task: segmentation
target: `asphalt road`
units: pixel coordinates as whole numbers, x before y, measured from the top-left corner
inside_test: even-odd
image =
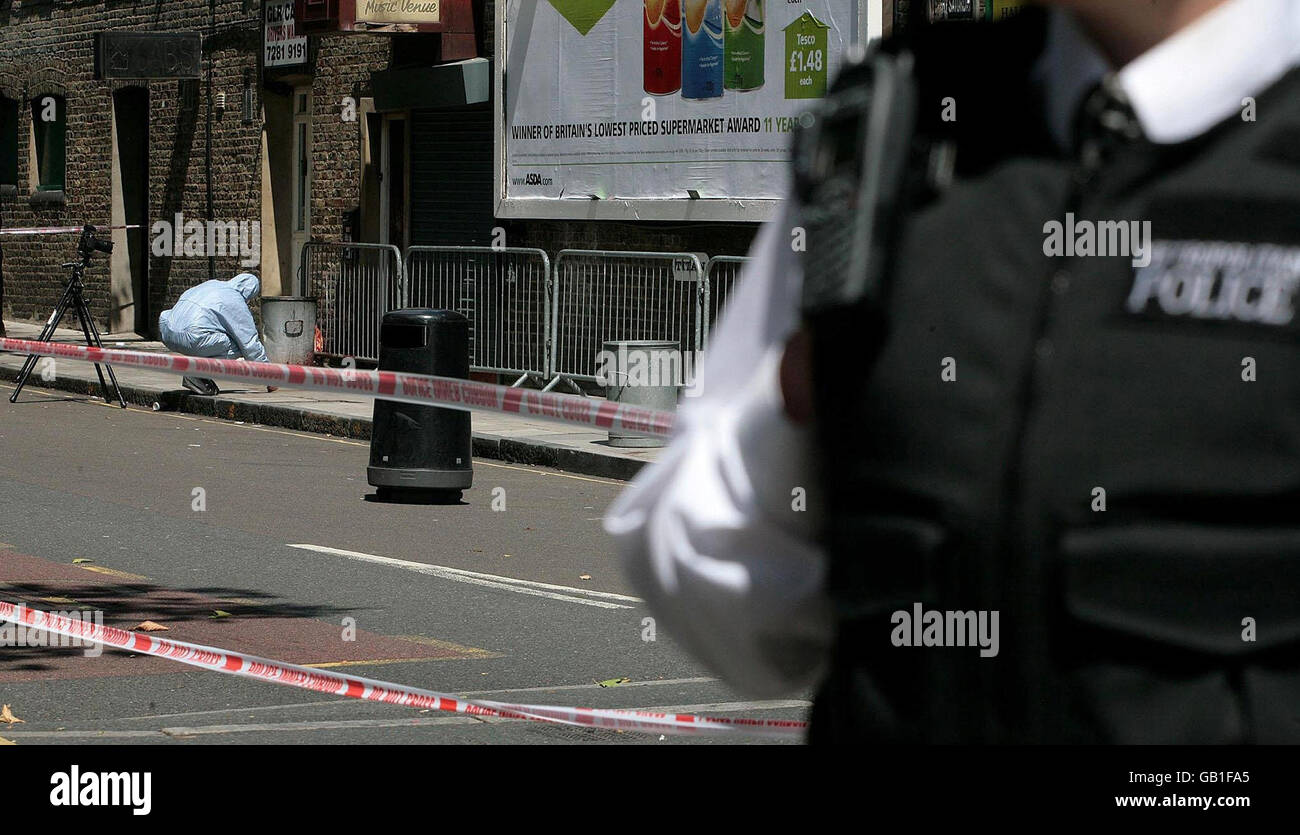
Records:
[[[647,708],[772,719],[804,718],[806,700],[747,701],[710,677],[659,627],[647,641],[647,610],[623,581],[599,518],[622,486],[619,482],[475,459],[475,485],[458,505],[378,503],[365,479],[368,445],[342,439],[135,409],[125,411],[85,398],[28,388],[19,404],[8,404],[9,386],[0,388],[0,598],[50,610],[101,609],[105,624],[129,629],[148,619],[166,626],[169,637],[451,693],[509,701],[598,707]],[[0,727],[0,737],[20,743],[509,743],[580,742],[709,743],[720,739],[651,736],[449,715],[341,699],[116,652],[88,658],[80,648],[0,647],[0,698],[23,723]],[[624,685],[603,688],[597,682],[626,678]]]

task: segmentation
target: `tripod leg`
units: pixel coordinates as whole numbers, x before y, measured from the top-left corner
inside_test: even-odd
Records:
[[[87,312],[83,310],[82,302],[79,298],[75,304],[77,314],[83,334],[85,337],[88,345],[95,347],[99,347],[94,341],[91,334],[90,325],[87,318]],[[110,399],[106,381],[100,365],[96,362],[94,365],[106,402]]]
[[[70,283],[58,305],[43,329],[37,341],[45,342],[51,339],[63,317],[74,294],[74,285]],[[15,403],[40,357],[34,354],[27,357],[17,379],[15,390],[9,399],[11,403]]]
[[[98,348],[102,348],[102,339],[82,296],[78,293],[75,300],[78,316],[88,345]],[[127,407],[111,366],[104,364],[102,371],[100,364],[96,363],[95,367],[106,402],[111,402],[110,391],[104,376],[104,370],[112,382],[113,390],[122,409]]]
[[[127,407],[114,372],[111,366],[106,364],[104,367],[107,373],[120,407],[124,409]]]

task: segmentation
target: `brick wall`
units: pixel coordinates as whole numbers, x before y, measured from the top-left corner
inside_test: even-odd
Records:
[[[342,98],[350,95],[358,100],[370,96],[369,77],[371,72],[387,67],[390,48],[389,39],[382,36],[342,35],[320,38],[313,91],[313,130],[312,237],[328,241],[342,240],[343,213],[360,203],[359,163],[362,120],[346,122],[341,118]]]
[[[148,87],[150,104],[149,219],[172,221],[178,212],[188,221],[208,218],[210,120],[212,217],[220,221],[258,220],[261,214],[260,123],[242,124],[241,98],[246,71],[256,84],[261,37],[261,3],[238,0],[216,0],[215,6],[180,0],[135,5],[20,2],[0,9],[0,94],[20,102],[18,196],[0,197],[0,216],[6,226],[106,224],[110,221],[112,90],[131,84]],[[341,211],[358,203],[359,122],[343,122],[338,111],[344,95],[364,96],[370,71],[387,64],[389,44],[384,37],[340,36],[319,39],[313,95],[313,234],[338,241],[342,226]],[[92,79],[94,32],[108,30],[203,31],[204,76],[187,104],[179,81],[113,82]],[[4,317],[43,321],[61,294],[59,264],[74,257],[75,235],[44,238],[12,238],[4,241]],[[65,205],[34,205],[26,144],[32,128],[29,100],[43,92],[65,96],[67,111]],[[208,257],[149,257],[150,310],[154,318],[188,288],[209,278]],[[97,256],[87,276],[87,299],[101,327],[109,316],[109,270],[107,258]],[[229,278],[242,269],[239,255],[215,256],[211,269],[216,278]],[[212,94],[226,93],[225,111],[209,110],[209,73]]]
[[[128,83],[93,80],[94,32],[110,29],[151,29],[155,31],[223,30],[209,38],[202,55],[206,66],[210,61],[213,89],[227,92],[228,106],[223,116],[214,114],[212,131],[214,216],[232,219],[258,217],[258,127],[241,125],[238,107],[244,68],[255,66],[261,36],[256,11],[244,14],[242,0],[218,2],[210,19],[203,5],[174,1],[140,6],[23,3],[0,19],[0,93],[20,101],[19,194],[4,207],[4,222],[9,226],[107,224],[110,216],[112,90]],[[206,217],[206,85],[201,82],[194,106],[183,108],[178,81],[138,82],[150,92],[149,218],[171,220],[177,211],[196,221]],[[5,314],[20,319],[44,319],[60,294],[61,263],[74,255],[75,235],[13,239],[5,242]],[[32,180],[25,144],[31,130],[30,99],[45,93],[64,95],[67,109],[65,195],[64,205],[34,205],[29,197]],[[187,287],[209,276],[206,258],[150,258],[150,308],[155,311],[173,300]],[[108,316],[108,260],[97,256],[87,276],[88,302],[101,325]],[[216,258],[217,275],[230,272],[238,257]]]
[[[188,0],[162,0],[149,4],[37,2],[18,0],[0,8],[0,94],[20,102],[18,195],[0,197],[0,219],[7,226],[106,224],[110,221],[112,94],[117,85],[136,84],[148,87],[150,104],[149,221],[172,220],[179,211],[185,219],[203,221],[208,215],[208,123],[211,114],[211,188],[213,217],[218,220],[255,220],[261,217],[260,123],[242,125],[240,109],[244,75],[250,71],[256,85],[261,35],[261,3],[241,0],[215,0],[213,6]],[[339,113],[343,96],[367,97],[370,72],[387,66],[390,47],[384,36],[342,35],[314,39],[312,235],[333,242],[341,238],[344,212],[360,203],[358,173],[361,121],[344,122]],[[509,243],[546,249],[583,248],[745,254],[757,230],[756,224],[640,223],[596,221],[503,221]],[[108,30],[204,31],[204,76],[187,105],[179,81],[113,82],[92,79],[94,32]],[[3,241],[3,316],[38,322],[46,317],[61,293],[61,263],[74,257],[75,234],[44,238],[11,238]],[[43,93],[65,96],[67,111],[66,204],[34,206],[26,144],[31,131],[30,99]],[[185,289],[210,277],[207,257],[149,257],[150,310],[154,321]],[[87,276],[88,300],[101,327],[109,318],[109,259],[97,255]],[[485,49],[491,55],[494,45],[494,0],[476,0]],[[226,279],[241,269],[237,254],[213,258],[212,273]],[[211,93],[226,93],[226,110],[209,114],[207,66],[211,65]]]

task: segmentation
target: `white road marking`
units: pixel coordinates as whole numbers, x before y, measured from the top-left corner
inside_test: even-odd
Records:
[[[658,706],[629,709],[647,712],[708,715],[722,713],[773,710],[804,709],[812,707],[812,701],[797,699],[778,700],[737,701],[694,704]]]
[[[412,716],[407,718],[320,720],[162,727],[156,730],[112,730],[78,729],[47,731],[13,731],[5,733],[8,738],[45,739],[98,739],[155,737],[160,734],[177,737],[256,732],[285,732],[438,726],[456,724],[485,725],[528,720],[450,715],[446,716]],[[714,714],[774,710],[806,709],[812,706],[810,701],[797,699],[740,701],[638,707],[621,707],[613,709],[675,714]]]
[[[252,732],[283,732],[432,726],[454,724],[474,724],[483,725],[531,721],[506,717],[476,717],[459,715],[436,717],[420,717],[384,719],[316,720],[281,722],[215,725],[191,727],[170,727],[159,729],[162,733],[172,736],[184,736]],[[767,700],[702,703],[698,704],[622,708],[611,709],[677,714],[712,714],[772,710],[807,709],[812,703],[804,700]],[[581,727],[557,723],[555,727]]]
[[[287,544],[288,547],[344,557],[348,559],[399,568],[445,579],[578,604],[614,609],[627,609],[635,607],[607,601],[624,601],[635,604],[645,602],[636,597],[487,574],[449,567],[422,563],[310,544]],[[573,593],[586,597],[573,597]]]
[[[242,707],[199,711],[120,717],[118,721],[149,721],[190,717],[213,716],[235,713],[243,713],[262,712],[344,704],[371,705],[376,703],[345,698],[336,699],[271,705],[261,705]]]
[[[168,727],[160,729],[161,733],[175,737],[236,733],[280,731],[284,732],[430,726],[454,724],[484,724],[474,716],[452,715],[443,717],[425,717],[401,719],[375,719],[236,724],[189,727]]]
[[[459,691],[454,694],[462,698],[471,698],[528,693],[599,689],[622,689],[634,687],[649,687],[717,683],[719,679],[712,677],[693,677],[689,678],[634,681],[612,688],[604,688],[595,683],[542,686],[476,691]],[[116,721],[151,721],[189,717],[216,716],[237,713],[251,713],[337,705],[355,705],[359,707],[375,707],[375,703],[343,698],[336,699],[268,705],[258,705],[201,711],[119,717]]]
[[[415,727],[457,724],[474,724],[483,725],[531,721],[506,717],[476,717],[460,715],[438,717],[416,717],[401,719],[314,720],[291,722],[233,724],[186,727],[168,727],[160,729],[161,733],[171,736],[191,736],[254,732],[300,732],[304,731]],[[703,703],[699,704],[622,708],[614,709],[673,714],[712,714],[772,710],[806,709],[812,704],[804,700],[769,700]],[[555,727],[582,727],[556,723]]]
[[[528,693],[597,689],[604,690],[620,690],[626,688],[652,686],[666,686],[690,684],[717,683],[719,679],[712,677],[694,677],[690,678],[659,680],[633,681],[612,687],[603,687],[596,683],[590,683],[552,686],[537,686],[520,688],[476,691],[465,691],[458,694],[463,698],[474,698],[488,696]]]
[[[153,738],[157,739],[159,732],[154,730],[123,730],[119,731],[91,730],[66,730],[62,731],[34,731],[6,732],[4,738],[29,738],[33,739],[52,738],[102,739],[125,738]]]

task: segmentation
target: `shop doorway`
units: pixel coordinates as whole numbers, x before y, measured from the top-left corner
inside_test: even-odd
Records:
[[[111,199],[111,225],[120,226],[135,225],[135,229],[116,229],[111,233],[115,248],[110,258],[110,303],[109,332],[131,332],[148,337],[154,335],[156,327],[150,306],[148,273],[149,199],[149,96],[146,87],[129,87],[113,92]]]
[[[312,132],[311,121],[312,92],[310,87],[294,88],[292,217],[292,285],[296,294],[304,294],[307,290],[302,286],[301,263],[303,245],[311,239]]]
[[[404,115],[385,115],[383,119],[380,162],[380,242],[394,245],[404,251],[408,243],[407,166],[407,120]]]

